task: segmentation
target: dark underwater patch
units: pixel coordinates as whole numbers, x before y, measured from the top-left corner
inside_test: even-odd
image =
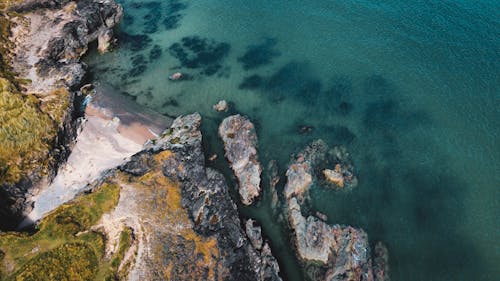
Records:
[[[214,41],[214,40],[203,38],[196,36],[183,37],[180,42],[172,44],[169,48],[169,51],[172,56],[178,59],[182,67],[192,69],[197,69],[201,75],[211,76],[219,72],[223,68],[222,63],[227,56],[230,50],[230,45],[227,43]]]
[[[162,22],[166,30],[171,30],[179,27],[180,25],[180,21],[182,20],[183,16],[180,12],[186,9],[187,9],[188,5],[184,2],[177,0],[172,0],[167,4],[165,17]]]
[[[122,79],[133,78],[142,75],[147,69],[147,64],[148,64],[144,55],[140,54],[136,55],[131,58],[132,65],[132,68],[125,74],[122,77]]]
[[[127,32],[122,31],[118,33],[117,37],[122,46],[131,50],[135,52],[143,50],[147,48],[151,45],[152,41],[152,39],[147,35],[142,34],[140,35],[136,35],[127,33]]]
[[[162,22],[162,23],[166,30],[171,30],[179,27],[180,24],[179,23],[182,17],[182,16],[178,14],[174,14],[174,15],[167,16]]]
[[[310,104],[317,100],[322,88],[322,84],[319,78],[314,77],[311,73],[309,64],[305,63],[293,61],[284,65],[273,74],[268,77],[264,77],[259,75],[254,75],[246,77],[239,85],[239,89],[250,89],[252,90],[259,89],[266,93],[273,102],[279,102],[285,98],[293,98],[301,102],[301,103]]]
[[[263,88],[265,85],[265,80],[262,76],[258,75],[250,75],[252,76],[245,77],[241,84],[240,82],[239,89],[248,89],[253,90]]]
[[[272,38],[268,38],[262,43],[257,45],[253,45],[247,46],[247,49],[244,55],[238,58],[238,60],[242,65],[245,70],[253,69],[261,66],[266,65],[271,63],[273,58],[281,55],[282,54],[274,49],[276,44],[277,44],[277,40]]]
[[[154,61],[160,58],[162,54],[162,48],[158,45],[154,45],[150,51],[149,54],[149,58],[150,62]]]
[[[124,15],[121,23],[126,26],[130,26],[134,24],[134,20],[135,21],[133,16],[127,13],[124,14]]]
[[[168,1],[133,2],[127,8],[142,10],[146,13],[143,18],[143,33],[149,34],[158,32],[160,24],[164,26],[166,30],[174,29],[180,26],[180,22],[184,15],[181,12],[189,7],[184,1],[176,0],[170,0]],[[128,25],[134,22],[132,18],[132,21],[128,21]]]

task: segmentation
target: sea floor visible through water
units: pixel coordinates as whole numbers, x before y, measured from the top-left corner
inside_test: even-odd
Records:
[[[387,244],[390,252],[391,279],[396,281],[439,280],[496,280],[500,274],[500,220],[500,147],[498,143],[500,131],[500,3],[495,1],[363,1],[193,0],[143,1],[122,0],[125,16],[117,31],[118,48],[102,56],[92,50],[85,58],[94,81],[112,86],[125,97],[169,117],[198,112],[203,115],[203,132],[207,156],[216,153],[220,156],[213,165],[222,170],[235,188],[235,181],[223,156],[222,142],[217,135],[217,128],[223,118],[234,113],[245,114],[255,123],[259,139],[258,152],[264,168],[272,158],[279,162],[282,189],[291,154],[298,152],[313,140],[321,138],[331,146],[344,145],[352,156],[360,184],[351,191],[334,191],[315,184],[311,192],[313,209],[327,215],[329,222],[361,227],[368,233],[371,243],[380,240]],[[243,216],[256,218],[263,226],[264,235],[270,240],[286,280],[304,280],[291,248],[290,235],[285,225],[272,215],[265,172],[263,180],[264,198],[256,207],[240,207]],[[229,101],[230,111],[218,114],[211,106],[221,99]],[[184,80],[170,81],[167,77],[176,72],[184,72]]]

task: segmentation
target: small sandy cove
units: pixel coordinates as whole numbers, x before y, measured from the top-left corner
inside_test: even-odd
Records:
[[[49,212],[71,199],[85,188],[87,184],[99,178],[102,173],[123,163],[131,156],[140,151],[147,140],[155,137],[170,125],[172,120],[142,108],[126,97],[115,92],[111,87],[103,86],[98,86],[95,93],[86,108],[84,122],[75,144],[66,164],[60,168],[56,177],[51,184],[37,193],[32,199],[35,203],[34,208],[27,218],[20,226],[20,228],[40,219]]]

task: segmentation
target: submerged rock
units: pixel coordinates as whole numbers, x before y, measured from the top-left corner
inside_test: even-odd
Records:
[[[375,244],[374,255],[373,265],[373,269],[375,280],[376,281],[390,281],[389,272],[389,255],[387,247],[380,241]]]
[[[280,180],[280,177],[278,173],[278,168],[277,161],[275,160],[270,160],[268,164],[269,185],[271,194],[272,195],[271,206],[273,209],[273,211],[276,211],[276,208],[278,204],[278,196],[277,192],[276,187]]]
[[[257,138],[254,126],[248,119],[240,115],[233,115],[223,120],[219,127],[219,135],[222,139],[224,143],[225,155],[234,171],[239,183],[239,191],[242,203],[246,205],[251,205],[260,194],[260,185],[262,168],[258,160],[257,152],[256,148],[257,144]]]

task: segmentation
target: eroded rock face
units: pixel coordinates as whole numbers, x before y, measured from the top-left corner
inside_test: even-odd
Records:
[[[80,61],[80,57],[87,51],[89,43],[97,39],[100,35],[105,37],[110,35],[111,30],[119,21],[123,15],[122,7],[112,0],[98,1],[99,0],[67,1],[28,1],[14,7],[13,10],[23,13],[22,18],[12,19],[18,24],[12,31],[13,35],[11,39],[15,44],[13,63],[14,70],[22,77],[33,81],[27,88],[27,92],[44,96],[54,88],[64,86],[73,89],[80,85],[85,74],[85,65]]]
[[[303,215],[302,210],[302,204],[305,204],[308,191],[314,181],[320,180],[317,171],[316,165],[320,165],[327,160],[326,154],[328,150],[326,144],[321,141],[315,141],[298,155],[287,171],[287,182],[284,189],[286,200],[289,225],[293,231],[293,239],[299,259],[307,266],[307,274],[313,280],[329,280],[344,281],[375,280],[373,271],[367,234],[363,230],[349,226],[330,225],[314,215]],[[381,270],[377,270],[383,272],[388,271],[382,267],[387,264],[380,257]]]
[[[256,148],[257,144],[257,138],[254,126],[248,119],[240,115],[235,115],[225,118],[219,127],[219,136],[223,139],[225,150],[225,155],[234,171],[239,183],[239,191],[242,203],[246,205],[251,205],[260,194],[260,185],[262,168],[258,160],[257,152]]]
[[[111,29],[120,19],[122,15],[122,8],[112,0],[85,0],[79,1],[57,0],[34,1],[23,1],[17,5],[13,5],[11,9],[19,14],[15,17],[8,18],[15,24],[11,31],[12,35],[10,39],[15,47],[11,52],[10,64],[19,78],[28,79],[32,82],[22,86],[27,94],[36,94],[42,106],[55,100],[61,104],[62,116],[56,119],[57,134],[53,138],[46,159],[35,159],[43,163],[48,163],[46,171],[38,171],[34,169],[28,172],[16,183],[0,183],[0,229],[12,229],[22,219],[23,215],[31,210],[30,198],[37,189],[41,188],[53,179],[59,166],[66,160],[69,155],[72,144],[76,137],[80,113],[75,100],[80,85],[85,74],[85,65],[80,61],[80,57],[86,52],[88,43],[96,39],[100,33]],[[60,92],[69,92],[68,98],[62,98]]]
[[[276,261],[272,255],[268,244],[263,241],[257,226],[252,225],[249,239],[238,216],[236,206],[232,201],[223,175],[213,169],[205,168],[205,161],[202,149],[200,128],[201,118],[197,113],[175,119],[171,128],[158,139],[147,144],[145,150],[133,156],[129,162],[120,168],[121,172],[130,176],[130,186],[140,186],[132,199],[138,208],[131,208],[127,214],[115,217],[136,217],[140,225],[131,224],[140,237],[135,264],[131,268],[129,279],[136,280],[281,280],[278,274],[279,268]]]

